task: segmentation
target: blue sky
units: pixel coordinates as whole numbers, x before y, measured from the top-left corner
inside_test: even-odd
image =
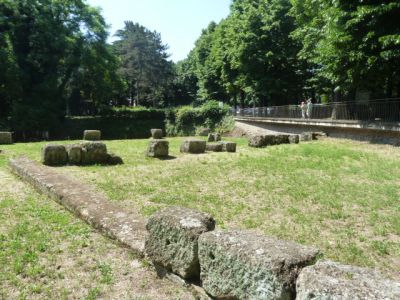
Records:
[[[201,30],[206,27],[212,21],[218,22],[228,15],[231,0],[87,0],[87,3],[93,6],[101,7],[107,23],[111,26],[110,33],[114,34],[116,30],[123,28],[125,20],[129,20],[139,23],[150,29],[160,32],[164,43],[169,45],[169,51],[171,55],[171,59],[175,62],[185,58],[189,52],[194,47],[194,43],[201,33]]]

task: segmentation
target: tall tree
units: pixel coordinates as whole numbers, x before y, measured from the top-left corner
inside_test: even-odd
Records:
[[[136,100],[136,105],[145,104],[152,104],[153,106],[160,105],[173,79],[173,67],[172,62],[168,60],[169,56],[167,52],[168,46],[162,43],[160,34],[154,31],[151,31],[140,24],[127,21],[124,29],[119,30],[116,35],[120,39],[114,42],[114,47],[121,60],[120,73],[124,78],[128,87],[128,94],[130,98]]]

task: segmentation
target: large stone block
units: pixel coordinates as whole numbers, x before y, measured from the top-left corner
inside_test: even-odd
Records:
[[[223,231],[218,230],[202,234],[199,239],[199,258],[201,269],[201,279],[205,290],[213,297],[221,299],[293,299],[295,294],[295,285],[298,274],[302,268],[314,262],[318,254],[318,250],[290,242],[280,240],[249,231],[241,231],[237,230]]]
[[[288,140],[290,144],[298,144],[300,140],[300,139],[299,135],[289,135]]]
[[[0,145],[3,144],[11,144],[13,143],[12,134],[11,132],[0,132]]]
[[[313,133],[311,132],[304,132],[300,134],[300,141],[306,142],[308,141],[312,141],[313,139]]]
[[[163,133],[162,129],[151,129],[151,135],[153,139],[162,139],[163,137]]]
[[[165,140],[158,139],[154,139],[149,141],[149,145],[147,150],[146,155],[150,157],[168,157],[169,153],[169,142]]]
[[[207,143],[206,146],[206,151],[215,152],[222,152],[223,150],[223,144],[221,143]]]
[[[85,142],[87,143],[82,143],[82,155],[81,160],[82,164],[86,165],[97,164],[103,164],[107,163],[108,156],[107,152],[107,148],[105,144],[101,142]]]
[[[57,166],[66,165],[68,161],[68,158],[66,149],[64,145],[48,144],[42,148],[42,163],[49,166]]]
[[[304,268],[301,272],[297,280],[297,300],[351,300],[356,299],[360,300],[365,299],[394,299],[400,299],[400,282],[396,282],[385,279],[382,275],[373,270],[369,269],[346,265],[339,264],[331,261],[320,261],[315,265]]]
[[[278,134],[274,135],[257,135],[249,137],[249,141],[248,145],[251,147],[265,147],[275,145],[286,144],[290,143],[290,135],[284,134]]]
[[[203,233],[214,229],[215,225],[214,219],[207,214],[180,207],[169,207],[156,213],[150,217],[147,224],[148,236],[146,240],[145,247],[146,254],[152,262],[167,269],[177,274],[186,279],[199,279],[200,270],[198,256],[198,238]]]
[[[236,146],[237,146],[235,142],[223,141],[222,143],[221,141],[222,147],[223,145],[222,151],[227,152],[236,152]]]
[[[82,145],[78,144],[72,144],[74,145],[70,145],[66,146],[67,153],[68,157],[68,163],[74,165],[80,165],[82,160]]]
[[[206,141],[194,139],[188,139],[190,140],[186,140],[181,144],[180,151],[180,152],[185,153],[191,153],[195,154],[204,153],[206,148]]]
[[[84,133],[83,138],[84,140],[93,141],[97,141],[101,139],[101,131],[99,130],[85,130]]]
[[[312,139],[314,140],[318,140],[323,139],[327,137],[327,134],[324,132],[312,132]]]

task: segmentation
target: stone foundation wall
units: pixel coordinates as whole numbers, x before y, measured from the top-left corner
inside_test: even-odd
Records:
[[[215,220],[207,214],[180,207],[169,207],[154,214],[147,222],[140,216],[123,210],[93,188],[67,176],[57,173],[54,169],[40,165],[25,158],[11,160],[10,167],[15,173],[43,193],[51,197],[91,225],[152,261],[159,274],[167,274],[175,280],[182,280],[183,284],[191,286],[197,295],[197,299],[346,299],[400,299],[400,282],[395,282],[385,278],[375,270],[344,265],[328,261],[317,261],[320,255],[318,249],[270,237],[252,231],[238,230],[223,230],[215,229]]]
[[[248,135],[263,134],[300,134],[307,131],[321,131],[326,133],[331,137],[340,138],[344,138],[363,141],[368,141],[373,143],[392,144],[390,145],[400,146],[400,124],[383,124],[371,125],[354,122],[344,123],[335,122],[329,123],[330,122],[294,121],[264,120],[254,120],[241,118],[237,118],[235,122],[237,128]]]

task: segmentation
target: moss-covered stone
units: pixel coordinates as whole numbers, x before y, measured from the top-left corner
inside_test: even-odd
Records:
[[[42,148],[42,157],[41,159],[43,164],[50,166],[57,166],[66,165],[68,160],[67,152],[65,147],[64,145],[48,144]]]
[[[11,132],[0,132],[0,145],[3,144],[11,144],[13,143],[12,134]]]
[[[187,140],[186,140],[182,143],[180,148],[180,152],[184,153],[188,153],[197,154],[204,153],[206,149],[206,141],[202,140],[194,139],[189,139]]]
[[[85,130],[84,133],[83,138],[84,140],[93,141],[97,141],[101,139],[101,131],[99,130]]]
[[[290,144],[298,144],[300,140],[300,139],[299,135],[295,134],[297,135],[290,135],[288,138]]]
[[[105,144],[101,142],[85,142],[87,143],[82,143],[82,156],[81,161],[83,165],[99,164],[103,164],[107,163],[108,156],[107,153],[107,148]]]
[[[371,269],[357,267],[353,266],[345,265],[330,261],[320,261],[315,265],[304,268],[301,272],[297,280],[297,295],[296,299],[301,300],[309,300],[342,299],[346,300],[359,299],[400,299],[400,282],[396,282],[386,279],[379,273]]]
[[[221,143],[207,143],[206,146],[206,151],[215,152],[222,152],[223,150],[223,144]]]
[[[231,299],[293,299],[295,292],[295,284],[298,274],[303,267],[313,263],[318,253],[315,249],[265,236],[251,231],[243,231],[235,230],[225,231],[217,230],[200,235],[199,241],[199,257],[203,287],[212,297]]]
[[[149,219],[146,227],[149,233],[145,244],[145,250],[147,255],[152,262],[165,268],[177,274],[186,279],[199,279],[200,270],[198,256],[198,238],[203,233],[214,229],[215,225],[214,219],[207,214],[180,207],[169,207],[152,215]]]
[[[66,146],[66,148],[68,156],[68,163],[74,165],[80,165],[82,160],[82,145],[78,144],[72,144],[74,145],[70,145]]]
[[[162,129],[151,129],[151,135],[153,139],[162,139],[163,137],[163,133]]]
[[[148,149],[147,150],[146,155],[150,157],[168,157],[169,153],[169,142],[165,140],[157,139],[153,139],[149,141]]]
[[[227,152],[236,152],[236,146],[237,146],[235,142],[232,142],[225,141],[221,142],[221,143],[223,147],[222,151]]]

